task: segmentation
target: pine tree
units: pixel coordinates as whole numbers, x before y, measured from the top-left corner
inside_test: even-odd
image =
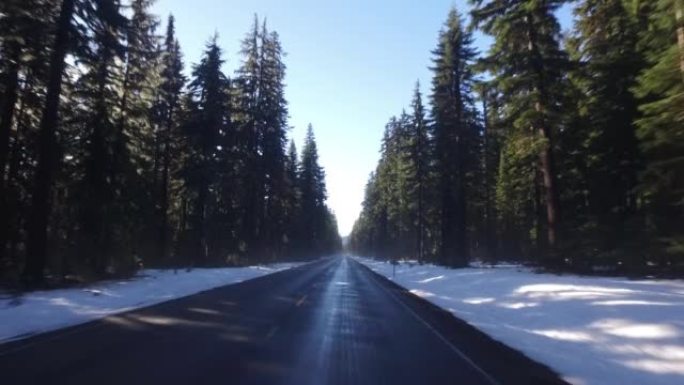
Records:
[[[299,161],[296,146],[294,141],[290,141],[288,152],[285,165],[286,186],[285,219],[285,228],[284,235],[286,239],[285,244],[285,255],[289,258],[295,257],[298,250],[301,250],[302,246],[300,240],[300,236],[298,218],[301,213],[299,183]]]
[[[481,181],[481,199],[483,203],[482,214],[482,256],[486,259],[494,261],[497,255],[498,247],[496,201],[496,182],[498,178],[498,172],[500,149],[499,131],[501,130],[498,119],[497,96],[486,82],[478,82],[476,87],[482,110],[482,147],[480,155],[480,160],[482,176]]]
[[[659,0],[653,4],[648,20],[649,29],[642,34],[642,44],[646,56],[647,67],[639,77],[635,92],[640,101],[639,107],[642,117],[637,120],[637,135],[646,158],[645,168],[641,176],[640,189],[643,193],[656,234],[665,240],[670,251],[681,255],[684,251],[684,235],[681,230],[681,222],[684,215],[684,145],[684,129],[682,123],[682,107],[684,103],[684,4],[679,0]]]
[[[175,21],[171,14],[168,19],[166,35],[163,47],[161,62],[161,82],[154,105],[155,143],[158,152],[157,161],[160,175],[155,175],[157,185],[155,199],[158,203],[157,210],[158,225],[157,234],[157,250],[156,257],[158,261],[164,261],[168,258],[170,238],[170,222],[169,218],[171,206],[171,181],[179,165],[178,159],[179,141],[179,126],[182,90],[186,80],[183,74],[183,64],[180,46],[175,36]]]
[[[422,100],[422,95],[420,91],[420,85],[417,81],[412,102],[412,111],[411,134],[412,140],[411,157],[413,164],[413,172],[411,176],[411,181],[413,185],[411,199],[415,202],[416,240],[416,258],[421,262],[425,261],[426,251],[426,232],[427,220],[426,218],[427,206],[426,198],[429,187],[429,180],[430,164],[432,156],[425,109]]]
[[[156,227],[155,202],[152,192],[156,187],[155,182],[158,178],[160,163],[160,151],[155,139],[153,109],[156,91],[160,84],[160,55],[156,30],[159,23],[156,17],[149,13],[149,8],[153,5],[153,0],[135,0],[131,2],[132,16],[125,31],[126,43],[126,61],[123,68],[117,126],[116,131],[114,164],[119,173],[115,180],[117,206],[125,223],[133,234],[127,236],[143,255],[150,255],[156,249],[149,244],[156,241],[152,235]]]
[[[129,245],[126,232],[122,209],[119,203],[118,196],[121,192],[117,183],[125,172],[119,160],[128,158],[127,150],[120,145],[122,133],[117,130],[117,112],[120,107],[116,86],[121,83],[121,64],[125,50],[124,44],[126,20],[121,13],[120,5],[114,0],[96,2],[93,6],[84,8],[86,24],[88,31],[79,56],[82,64],[86,69],[85,74],[78,80],[77,92],[82,98],[82,113],[79,118],[83,131],[83,146],[86,150],[80,189],[82,236],[82,258],[87,261],[95,274],[102,276],[116,257],[127,253],[123,245]]]
[[[51,199],[52,185],[54,180],[57,149],[56,133],[59,122],[60,97],[62,89],[62,81],[66,64],[65,58],[69,49],[71,24],[75,11],[75,0],[62,0],[60,11],[56,24],[54,41],[52,43],[45,103],[41,116],[38,144],[38,157],[33,186],[30,215],[28,219],[27,229],[28,235],[26,257],[26,263],[23,274],[27,281],[35,283],[42,282],[47,256],[48,226],[51,210]]]
[[[27,103],[27,99],[30,95],[32,101],[36,99],[34,91],[39,82],[44,82],[36,75],[45,73],[50,52],[42,46],[52,37],[51,30],[55,12],[60,5],[52,1],[29,0],[25,1],[13,0],[4,2],[0,6],[0,46],[0,130],[0,274],[6,265],[15,264],[13,258],[4,259],[11,254],[7,248],[18,242],[19,219],[25,194],[21,194],[21,190],[17,178],[20,172],[18,168],[20,158],[33,152],[21,147],[26,145],[26,135],[21,135],[25,116],[39,113],[31,111],[36,103]]]
[[[190,205],[188,226],[190,249],[195,258],[195,263],[200,265],[209,263],[209,259],[215,250],[210,249],[210,237],[213,233],[209,227],[212,216],[216,213],[212,193],[217,192],[216,183],[221,171],[217,167],[220,151],[224,150],[221,146],[221,136],[227,131],[226,122],[228,102],[228,80],[221,70],[222,63],[221,50],[217,43],[217,35],[209,41],[200,63],[194,67],[188,89],[190,99],[188,108],[190,116],[185,123],[185,130],[188,141],[189,153],[183,172],[186,192]]]
[[[285,231],[287,196],[287,184],[285,172],[286,159],[285,148],[286,142],[288,111],[284,93],[285,66],[282,59],[283,55],[278,33],[269,33],[264,22],[261,34],[261,45],[262,55],[261,69],[262,77],[259,94],[260,108],[264,121],[261,145],[264,187],[264,191],[266,198],[263,215],[261,220],[264,246],[267,257],[276,258],[284,253],[283,235]]]
[[[263,218],[264,206],[263,198],[264,194],[263,168],[260,150],[263,134],[263,122],[262,105],[260,97],[261,84],[263,75],[261,58],[259,20],[256,16],[251,30],[243,40],[241,54],[243,58],[241,65],[236,74],[235,85],[236,90],[235,103],[235,119],[240,138],[240,157],[244,165],[240,179],[244,185],[243,192],[240,197],[241,217],[241,239],[244,244],[243,248],[247,255],[257,255],[261,237],[261,219]]]
[[[308,125],[304,146],[302,152],[299,173],[299,188],[301,195],[301,213],[300,217],[301,241],[306,249],[301,251],[304,257],[310,258],[323,252],[324,248],[323,244],[325,224],[325,201],[327,198],[327,193],[325,183],[325,175],[323,170],[319,164],[317,147],[312,125]]]
[[[586,197],[578,197],[579,203],[586,198],[589,220],[581,225],[591,233],[582,233],[582,239],[590,237],[598,242],[591,246],[593,250],[610,251],[621,248],[625,239],[634,238],[634,234],[626,234],[627,224],[637,211],[637,198],[634,194],[640,162],[640,153],[637,146],[634,123],[638,116],[637,105],[632,89],[643,63],[637,49],[637,26],[625,7],[622,0],[583,1],[575,10],[577,17],[575,36],[568,46],[576,50],[580,65],[573,79],[578,89],[575,95],[579,117],[578,126],[559,135],[561,144],[576,141],[576,148],[582,151],[580,169],[577,176],[581,176],[588,192]],[[572,164],[564,168],[564,190],[577,191],[580,186],[567,186],[572,180]],[[580,133],[583,138],[579,140],[569,137]],[[572,110],[568,109],[566,117],[572,115]]]
[[[469,159],[468,151],[473,151],[468,142],[477,132],[474,104],[472,97],[473,77],[472,66],[475,54],[470,33],[463,28],[460,16],[455,9],[451,9],[445,27],[440,33],[438,47],[434,52],[432,114],[435,145],[440,201],[439,216],[440,230],[439,255],[445,265],[462,266],[466,264],[469,258],[469,246],[467,236],[468,227],[467,220],[467,170]]]
[[[475,25],[481,27],[484,32],[495,37],[495,42],[484,62],[484,66],[494,77],[492,83],[503,97],[503,102],[507,107],[506,119],[511,122],[515,137],[520,141],[517,146],[511,146],[511,138],[507,139],[508,157],[504,160],[509,163],[522,161],[527,162],[530,154],[517,151],[522,144],[537,154],[538,162],[535,168],[533,180],[539,180],[540,190],[534,193],[543,203],[545,224],[547,229],[546,242],[550,248],[557,246],[560,215],[560,207],[554,151],[554,136],[558,130],[558,108],[560,104],[563,74],[568,67],[567,55],[559,48],[559,26],[553,12],[566,1],[562,0],[550,0],[546,1],[526,0],[511,2],[500,0],[470,0],[476,6],[472,13]]]

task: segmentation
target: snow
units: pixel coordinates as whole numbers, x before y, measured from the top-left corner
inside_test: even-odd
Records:
[[[123,312],[194,294],[214,288],[247,280],[293,267],[299,264],[293,263],[283,263],[270,265],[235,268],[227,268],[180,270],[175,273],[171,270],[143,270],[134,279],[104,282],[84,288],[74,288],[31,292],[15,298],[0,297],[0,343],[87,322]]]
[[[404,263],[397,265],[394,277],[392,264],[363,258],[357,258],[363,263],[419,296],[447,310],[496,339],[551,367],[570,383],[580,385],[665,385],[684,384],[684,280],[631,280],[620,278],[568,276],[535,273],[527,269],[509,265],[503,267],[452,269],[431,265]]]

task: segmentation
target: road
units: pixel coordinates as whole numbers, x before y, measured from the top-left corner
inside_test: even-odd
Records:
[[[408,293],[349,257],[327,259],[239,284],[227,286],[173,301],[0,346],[0,379],[2,384],[59,384],[80,385],[123,384],[255,384],[310,385],[455,384],[473,385],[516,384],[525,385],[564,384],[551,371],[481,333],[449,314]]]

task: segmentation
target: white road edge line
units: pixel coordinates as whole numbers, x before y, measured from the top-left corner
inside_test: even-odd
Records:
[[[379,282],[379,285],[394,301],[398,303],[411,314],[434,334],[462,359],[466,362],[486,379],[491,385],[501,385],[501,383],[494,378],[473,361],[458,348],[420,316],[388,289],[384,287],[384,283]],[[371,270],[372,274],[378,274]],[[373,278],[377,280],[378,276]]]

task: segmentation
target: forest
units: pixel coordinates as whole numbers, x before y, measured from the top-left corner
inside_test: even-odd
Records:
[[[209,37],[203,54],[187,72],[171,15],[162,31],[159,17],[150,12],[154,0],[132,0],[123,4],[118,0],[3,0],[0,4],[0,281],[40,286],[47,280],[96,279],[129,274],[139,267],[184,267],[229,265],[315,258],[342,248],[335,217],[326,204],[325,173],[319,163],[314,131],[310,125],[300,154],[293,142],[288,142],[288,105],[285,95],[285,67],[279,35],[255,17],[253,27],[243,37],[237,72],[231,75],[223,72],[224,55],[217,36]]]
[[[382,142],[381,159],[367,182],[362,212],[355,225],[349,244],[356,253],[388,259],[407,258],[455,267],[464,266],[472,260],[526,262],[551,269],[582,272],[677,273],[684,271],[684,3],[680,0],[470,0],[467,18],[453,8],[442,28],[432,55],[432,85],[426,103],[418,84],[409,109],[388,120]],[[561,31],[556,11],[569,4],[575,9],[571,31]],[[489,35],[494,43],[486,52],[478,52],[473,45],[473,33]]]

